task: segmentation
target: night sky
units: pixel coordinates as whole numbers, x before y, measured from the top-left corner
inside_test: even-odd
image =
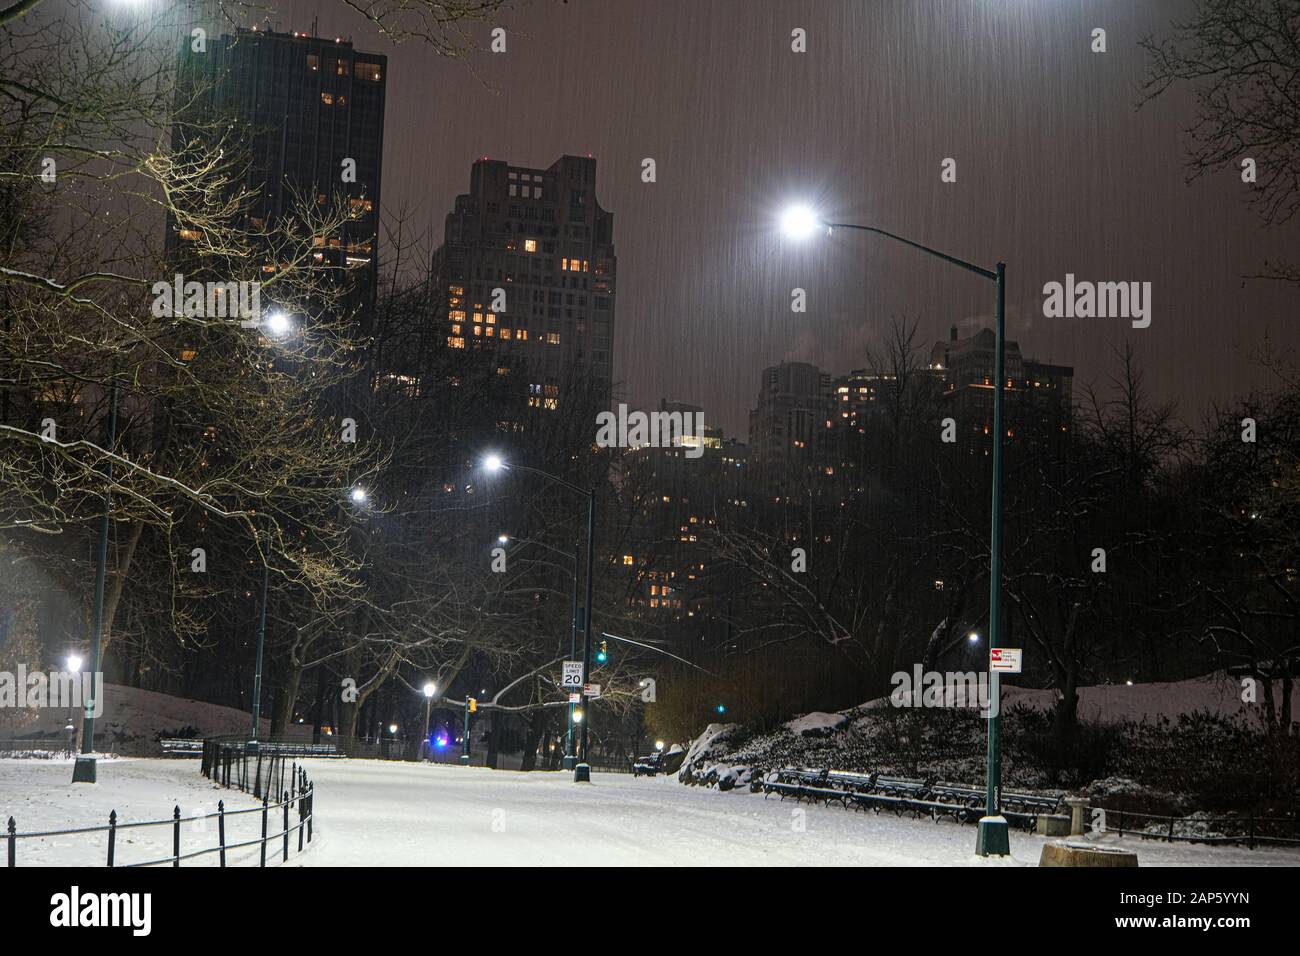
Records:
[[[775,217],[791,200],[814,204],[829,217],[877,225],[991,267],[1001,258],[1008,263],[1008,333],[1029,356],[1076,366],[1076,386],[1103,379],[1126,335],[1136,343],[1155,397],[1179,400],[1185,418],[1195,423],[1213,400],[1226,400],[1268,380],[1253,360],[1268,331],[1275,342],[1296,345],[1296,293],[1285,285],[1242,278],[1284,252],[1300,258],[1296,225],[1267,230],[1244,201],[1247,188],[1232,168],[1188,185],[1182,129],[1192,120],[1192,99],[1182,90],[1137,110],[1146,63],[1136,41],[1190,12],[1190,3],[1024,0],[875,2],[536,0],[505,13],[509,51],[459,62],[440,59],[414,40],[394,47],[339,4],[298,0],[278,5],[278,30],[307,30],[318,15],[320,36],[350,35],[356,46],[390,56],[383,190],[386,207],[405,206],[438,232],[456,194],[468,190],[470,163],[484,155],[544,168],[565,152],[597,157],[599,201],[614,214],[619,273],[614,374],[623,400],[647,406],[666,396],[704,405],[708,422],[744,439],[762,368],[786,358],[812,361],[837,374],[864,365],[863,347],[898,314],[919,320],[928,347],[955,323],[966,333],[993,313],[993,284],[879,238],[844,233],[795,245],[778,234]],[[1084,280],[1152,282],[1153,322],[1143,331],[1117,319],[1045,319],[1041,287],[1069,272]],[[790,313],[790,289],[808,290],[808,313]],[[1092,53],[1090,33],[1097,26],[1107,30],[1108,53]],[[807,30],[808,53],[790,52],[790,31]],[[957,159],[957,183],[940,182],[943,158]],[[640,181],[644,157],[656,159],[658,182]],[[486,47],[488,26],[473,29]]]

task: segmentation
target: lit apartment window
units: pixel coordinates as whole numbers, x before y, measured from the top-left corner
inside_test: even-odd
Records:
[[[491,325],[496,325],[496,315],[493,313],[488,313],[486,316],[486,324]]]
[[[319,56],[314,54],[308,54],[306,58],[308,69],[313,72],[317,72],[319,69]]]
[[[476,336],[481,336],[482,332],[482,325],[473,325],[473,334]]]
[[[373,204],[372,200],[363,198],[349,198],[349,204],[351,211],[355,214],[370,213],[373,209]]]
[[[200,231],[192,229],[179,229],[179,235],[181,239],[193,241],[201,238],[201,234]]]
[[[381,78],[380,64],[358,61],[355,67],[355,74],[357,78],[373,82],[378,82]]]
[[[633,564],[634,560],[633,555],[629,554],[625,554],[623,557],[623,564],[629,566]]]
[[[320,95],[322,103],[326,105],[333,105],[335,101],[333,93],[322,91]]]
[[[500,339],[505,340],[511,339],[512,335],[512,331],[510,328],[506,328],[502,327],[500,331]]]
[[[349,76],[349,62],[345,59],[337,59],[335,62],[335,71],[337,76]]]
[[[560,344],[560,334],[557,332],[548,332],[546,338],[548,344],[556,345]]]
[[[187,362],[192,361],[197,357],[197,350],[189,348],[185,348],[180,351],[180,359]]]
[[[455,335],[459,335],[462,331],[462,326],[457,323],[451,325],[451,332]]]
[[[526,329],[519,329],[517,332],[517,339],[522,340],[528,340],[528,333]]]
[[[449,336],[447,340],[448,346],[452,348],[465,349],[466,347],[465,339],[463,337]]]
[[[537,251],[537,241],[534,239],[524,239],[524,252],[533,253]]]
[[[453,310],[449,312],[449,319],[454,322],[464,322],[466,319],[466,312],[462,310]]]

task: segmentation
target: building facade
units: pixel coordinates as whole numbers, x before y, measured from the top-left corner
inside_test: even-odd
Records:
[[[445,324],[444,340],[449,349],[493,351],[523,366],[529,377],[529,387],[541,408],[555,407],[562,389],[579,378],[593,384],[608,397],[613,379],[612,357],[617,263],[613,246],[613,215],[602,208],[596,198],[596,161],[591,158],[565,155],[547,168],[525,167],[483,157],[471,166],[470,191],[457,197],[454,210],[446,216],[444,242],[432,257],[437,286],[433,320]]]
[[[210,39],[203,53],[185,46],[180,65],[183,88],[196,96],[182,114],[186,118],[173,140],[178,149],[186,147],[185,136],[203,136],[202,123],[225,121],[238,125],[239,142],[247,144],[247,166],[241,186],[251,195],[244,213],[248,232],[254,236],[290,219],[350,217],[337,231],[312,237],[314,263],[347,280],[350,306],[371,306],[377,283],[382,158],[387,70],[386,56],[354,50],[351,41],[240,28],[235,34]],[[282,267],[286,252],[268,241],[260,271],[269,277]],[[168,246],[183,259],[185,244],[200,237],[169,222]]]

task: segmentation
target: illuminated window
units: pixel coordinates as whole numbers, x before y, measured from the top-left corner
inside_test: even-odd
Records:
[[[180,350],[180,359],[187,362],[195,359],[197,355],[197,350],[188,348]]]
[[[349,62],[345,59],[337,59],[335,62],[335,71],[337,76],[349,76]]]
[[[186,240],[197,240],[201,238],[201,234],[200,231],[192,229],[180,229],[179,234],[180,238]]]
[[[358,61],[355,67],[355,75],[357,78],[373,82],[378,82],[381,78],[380,64]]]
[[[518,329],[516,337],[521,340],[528,340],[528,333],[526,329]]]
[[[462,330],[462,326],[458,323],[451,325],[451,332],[455,335],[461,334]]]
[[[625,554],[623,557],[623,565],[632,565],[634,561],[633,555],[629,554]]]
[[[486,316],[486,324],[491,325],[496,325],[496,315],[493,313],[488,313]]]
[[[546,338],[548,344],[556,345],[560,344],[560,334],[557,332],[548,332]]]
[[[466,312],[463,310],[453,310],[449,312],[449,319],[454,322],[464,322],[466,319]]]
[[[335,101],[333,93],[322,91],[320,95],[322,103],[326,105],[333,105]]]
[[[373,204],[372,200],[363,198],[349,198],[349,204],[350,208],[353,213],[370,213],[373,209]]]
[[[500,331],[500,339],[505,340],[509,340],[512,335],[512,329],[503,327]]]
[[[476,336],[481,336],[482,332],[482,325],[473,325],[473,334]]]
[[[319,56],[314,54],[310,54],[306,57],[308,69],[313,72],[317,72],[319,69]]]
[[[448,347],[462,349],[466,348],[465,338],[461,337],[457,337],[449,336],[447,340]]]
[[[524,252],[533,253],[537,251],[537,241],[534,239],[524,239]]]

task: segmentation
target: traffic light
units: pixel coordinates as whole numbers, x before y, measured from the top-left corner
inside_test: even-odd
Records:
[[[477,699],[471,697],[467,699],[467,705],[469,713],[475,713],[477,709]]]
[[[601,641],[598,646],[596,661],[603,664],[608,660],[607,641]]]

